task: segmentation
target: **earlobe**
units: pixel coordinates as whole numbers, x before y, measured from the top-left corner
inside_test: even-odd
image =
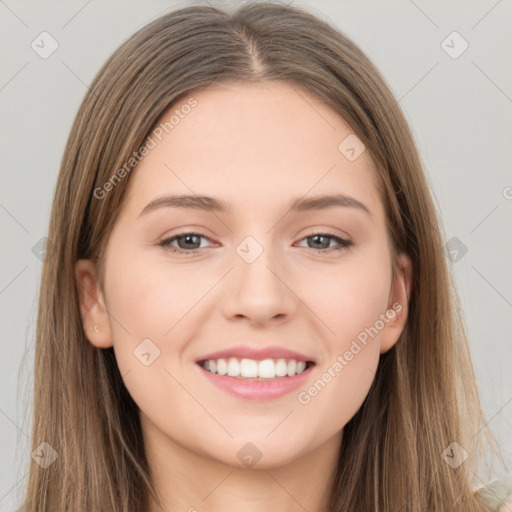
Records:
[[[380,354],[384,353],[394,346],[398,340],[405,327],[409,310],[409,298],[411,297],[413,277],[413,271],[411,259],[408,255],[402,253],[399,257],[399,269],[393,283],[386,314],[387,321],[381,335],[381,341]]]
[[[109,317],[99,282],[95,265],[91,260],[81,259],[75,265],[75,275],[80,309],[84,331],[90,343],[99,348],[107,348],[113,346]]]

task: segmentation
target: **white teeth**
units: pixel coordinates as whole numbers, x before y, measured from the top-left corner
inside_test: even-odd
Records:
[[[275,364],[272,359],[266,359],[258,362],[258,373],[260,378],[274,378],[276,374]]]
[[[240,360],[232,357],[227,360],[223,358],[205,361],[202,365],[204,369],[222,376],[227,375],[231,377],[270,379],[278,377],[292,377],[305,371],[306,367],[306,362],[292,359],[288,360],[281,358],[274,360],[269,358],[259,361],[245,358]]]
[[[287,368],[287,372],[288,376],[292,376],[296,374],[297,362],[294,360],[290,360],[288,363]]]
[[[276,364],[275,366],[275,370],[276,376],[281,377],[286,376],[287,374],[287,365],[285,360],[283,359],[278,359]]]
[[[240,369],[241,367],[241,372],[240,372],[243,377],[258,377],[258,362],[254,360],[248,359],[242,359],[241,362]]]
[[[228,376],[235,377],[240,375],[240,364],[238,360],[234,358],[230,358],[228,364],[227,368],[227,372]]]
[[[217,374],[222,376],[227,374],[227,364],[225,359],[218,359],[217,362]]]

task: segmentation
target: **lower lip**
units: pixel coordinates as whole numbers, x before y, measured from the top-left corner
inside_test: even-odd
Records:
[[[218,375],[206,370],[202,366],[197,365],[201,372],[215,385],[235,397],[256,400],[266,400],[280,397],[294,390],[303,385],[310,375],[312,370],[315,365],[312,365],[301,373],[291,377],[276,377],[278,378],[259,381]]]

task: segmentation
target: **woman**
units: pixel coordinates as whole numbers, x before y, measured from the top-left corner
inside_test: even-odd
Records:
[[[137,32],[110,57],[90,86],[71,131],[57,184],[48,236],[55,248],[43,268],[37,333],[33,441],[39,457],[31,468],[25,509],[61,511],[288,510],[331,511],[493,511],[505,502],[493,491],[475,493],[473,475],[487,435],[456,295],[445,261],[439,224],[411,132],[384,78],[356,45],[335,28],[300,9],[274,4],[248,4],[232,14],[212,7],[189,7],[164,15]]]

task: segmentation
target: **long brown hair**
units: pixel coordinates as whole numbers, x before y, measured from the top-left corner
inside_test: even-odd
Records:
[[[117,181],[102,200],[97,193],[144,143],[167,109],[213,83],[282,80],[319,98],[347,122],[371,154],[395,255],[402,250],[412,258],[413,283],[406,326],[395,347],[382,355],[372,387],[358,412],[345,427],[328,511],[485,511],[474,492],[472,477],[482,450],[485,428],[460,308],[445,256],[440,225],[413,137],[395,97],[377,69],[359,48],[339,30],[305,10],[273,3],[257,3],[240,6],[236,11],[195,5],[165,14],[137,32],[113,53],[95,77],[78,111],[63,156],[52,208],[48,237],[53,247],[44,260],[41,282],[36,339],[32,449],[48,442],[59,457],[47,466],[32,462],[24,505],[26,512],[147,511],[150,494],[157,500],[145,454],[137,407],[125,388],[112,349],[98,349],[87,341],[82,325],[74,267],[78,258],[92,259],[101,264],[105,245],[121,206],[129,175]],[[455,468],[441,455],[455,441],[468,452],[468,459]],[[45,457],[54,453],[43,445]]]

